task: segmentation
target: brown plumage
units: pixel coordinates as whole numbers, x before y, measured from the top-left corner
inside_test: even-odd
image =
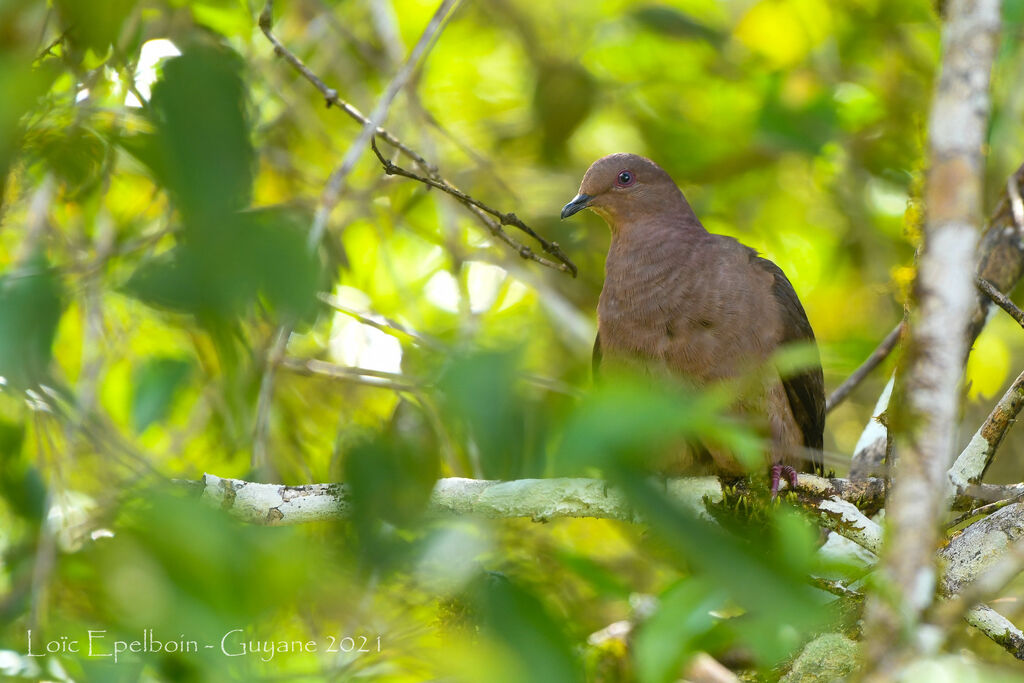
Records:
[[[707,232],[670,176],[654,162],[633,154],[614,154],[595,161],[585,174],[578,195],[561,210],[563,219],[587,207],[602,216],[611,228],[612,238],[606,262],[606,277],[598,308],[598,334],[594,350],[594,370],[614,364],[630,366],[646,372],[684,378],[699,386],[745,376],[763,366],[782,345],[795,342],[814,343],[813,329],[791,284],[778,266],[732,238]],[[773,495],[781,473],[795,486],[797,470],[819,470],[823,436],[825,400],[822,372],[817,359],[813,367],[784,377],[772,368],[737,400],[736,410],[764,418],[772,444],[770,459]],[[687,452],[686,462],[675,463],[675,471],[712,471],[724,474],[743,474],[740,464],[730,454],[709,449],[704,453]],[[808,457],[807,449],[819,452],[819,458]]]

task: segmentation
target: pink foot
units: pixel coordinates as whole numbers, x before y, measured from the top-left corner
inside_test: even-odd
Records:
[[[791,489],[796,489],[798,484],[798,472],[792,467],[787,465],[775,464],[770,469],[770,474],[771,496],[773,501],[777,497],[781,476],[785,477]]]

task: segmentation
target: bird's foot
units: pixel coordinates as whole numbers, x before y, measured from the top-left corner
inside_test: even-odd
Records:
[[[777,496],[781,479],[784,475],[791,489],[796,489],[798,484],[798,472],[792,467],[787,465],[775,464],[770,468],[770,481],[771,497],[773,501]]]

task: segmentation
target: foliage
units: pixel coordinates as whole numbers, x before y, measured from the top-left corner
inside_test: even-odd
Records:
[[[938,55],[939,22],[929,2],[791,0],[547,3],[506,0],[461,4],[387,118],[385,126],[471,195],[518,216],[568,253],[581,270],[577,280],[518,257],[449,197],[407,179],[386,177],[368,149],[356,167],[318,245],[308,235],[327,179],[360,129],[275,54],[256,23],[261,5],[231,0],[0,0],[0,636],[0,671],[33,680],[253,680],[280,674],[308,680],[674,680],[692,652],[741,653],[750,668],[767,676],[834,618],[827,596],[804,581],[817,566],[814,532],[784,505],[759,520],[727,515],[714,527],[678,508],[647,477],[651,453],[688,439],[709,439],[758,461],[756,432],[725,415],[728,396],[622,383],[591,390],[589,354],[608,232],[596,216],[557,220],[589,162],[606,153],[631,150],[654,158],[673,174],[710,230],[735,235],[779,263],[799,291],[821,344],[828,385],[847,375],[901,317],[900,291],[913,260],[923,128]],[[437,6],[426,1],[290,0],[276,3],[272,30],[340,97],[368,113]],[[538,525],[524,520],[434,519],[422,512],[437,476],[511,478],[596,473],[616,483],[650,523],[643,527],[591,519]],[[298,529],[246,528],[195,502],[168,479],[195,479],[204,472],[298,483],[346,481],[353,487],[354,522]],[[994,189],[1021,158],[1020,40],[1022,2],[1006,2],[1006,40],[997,66],[989,175]],[[998,320],[971,358],[972,397],[997,393],[1022,354],[1020,337]],[[119,661],[73,653],[27,658],[29,628],[35,652],[64,636],[86,642],[89,629],[106,631],[98,650],[111,653],[114,640],[195,640],[214,649],[127,653]],[[826,451],[850,453],[884,376],[880,373],[829,418]],[[656,594],[660,604],[633,636],[629,655],[588,643],[588,636],[631,615],[638,594]],[[313,358],[350,369],[340,378],[295,371],[293,360]]]

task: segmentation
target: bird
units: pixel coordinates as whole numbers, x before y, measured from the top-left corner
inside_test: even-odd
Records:
[[[813,329],[793,285],[777,265],[734,238],[707,231],[670,175],[652,160],[635,154],[615,153],[596,160],[586,171],[577,194],[560,211],[563,220],[587,208],[603,218],[612,232],[605,267],[605,279],[598,303],[598,331],[593,350],[594,376],[611,367],[627,367],[653,374],[681,379],[698,388],[745,378],[760,367],[764,378],[738,398],[733,410],[761,420],[771,438],[766,452],[771,494],[776,497],[782,477],[795,489],[798,471],[821,472],[825,406],[823,375]],[[677,473],[702,471],[731,476],[746,476],[745,468],[730,453],[704,446],[689,451],[674,467]],[[810,350],[808,362],[795,373],[781,372],[773,363],[774,354],[787,344],[805,344]]]

